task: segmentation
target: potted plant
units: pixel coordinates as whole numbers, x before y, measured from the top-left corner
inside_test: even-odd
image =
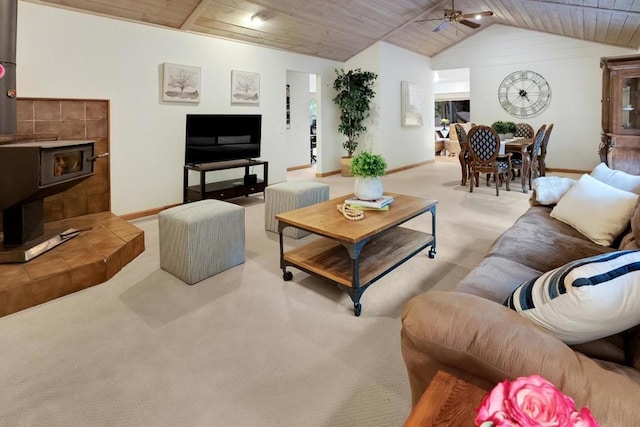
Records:
[[[352,176],[349,170],[350,161],[358,145],[358,137],[367,130],[364,122],[370,113],[371,102],[375,95],[373,88],[375,81],[378,76],[374,72],[363,71],[359,68],[354,70],[345,71],[341,69],[336,71],[337,76],[333,83],[333,87],[337,93],[333,100],[340,110],[340,122],[337,130],[348,138],[342,145],[347,152],[347,156],[341,159],[343,176]]]
[[[516,131],[516,126],[515,122],[509,121],[505,122],[505,128],[506,126],[505,137],[506,139],[510,139],[513,138]]]
[[[355,178],[354,193],[357,198],[363,200],[374,200],[382,197],[383,193],[382,183],[380,177],[386,174],[387,164],[382,155],[378,154],[374,154],[367,151],[362,151],[352,158],[351,165],[351,171]]]
[[[498,134],[499,138],[501,141],[505,139],[505,133],[506,135],[508,129],[508,125],[503,121],[494,121],[491,126]]]
[[[440,120],[440,124],[442,125],[443,129],[446,129],[446,126],[450,123],[449,119],[443,118],[441,119]]]

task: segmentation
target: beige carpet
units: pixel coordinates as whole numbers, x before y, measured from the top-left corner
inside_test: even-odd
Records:
[[[277,235],[264,231],[262,196],[236,199],[246,210],[246,263],[190,287],[159,268],[157,219],[153,216],[134,222],[146,232],[146,251],[106,283],[0,319],[0,426],[401,426],[410,410],[410,394],[400,350],[400,315],[403,304],[414,295],[434,289],[449,289],[479,261],[493,240],[528,208],[528,196],[514,183],[512,192],[501,191],[497,198],[494,189],[482,183],[472,194],[460,186],[458,162],[441,161],[384,177],[384,190],[437,199],[437,256],[433,260],[421,253],[370,287],[362,296],[362,317],[354,317],[351,299],[335,286],[295,269],[293,281],[284,283],[279,266]],[[351,192],[354,179],[333,176],[317,180],[330,184],[332,198]],[[312,168],[291,173],[289,179],[314,179]],[[408,226],[430,229],[429,215],[412,220]],[[309,236],[297,241],[286,238],[287,246],[298,246],[315,237]]]

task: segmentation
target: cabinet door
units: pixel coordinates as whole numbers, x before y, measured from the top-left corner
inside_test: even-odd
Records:
[[[622,70],[615,72],[612,76],[613,80],[611,86],[611,109],[613,122],[612,123],[612,133],[632,135],[640,135],[640,70]]]

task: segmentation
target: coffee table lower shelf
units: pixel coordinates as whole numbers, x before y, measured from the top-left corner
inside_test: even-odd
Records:
[[[281,261],[281,266],[284,280],[292,280],[292,273],[286,270],[287,266],[295,267],[310,274],[328,279],[335,283],[338,287],[348,293],[353,302],[356,316],[360,316],[361,308],[360,297],[370,285],[397,267],[426,248],[431,247],[429,254],[430,259],[435,256],[435,240],[433,235],[403,227],[395,227],[392,231],[375,237],[363,243],[356,245],[338,241],[328,238],[321,238],[304,246],[290,250],[283,254]],[[354,252],[360,250],[359,254]]]

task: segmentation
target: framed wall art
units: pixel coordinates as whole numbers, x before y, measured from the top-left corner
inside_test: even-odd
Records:
[[[163,63],[162,101],[200,103],[200,98],[201,71],[200,67],[167,63]]]
[[[401,125],[405,127],[419,127],[423,126],[423,116],[425,96],[424,90],[416,84],[405,81],[401,81]]]
[[[232,70],[231,77],[231,104],[259,104],[260,98],[260,74],[258,73]]]

